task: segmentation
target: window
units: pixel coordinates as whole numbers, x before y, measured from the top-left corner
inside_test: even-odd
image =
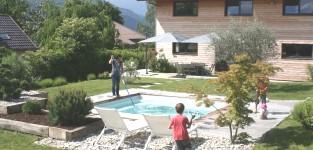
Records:
[[[307,44],[282,44],[282,58],[290,59],[294,58],[295,59],[312,59],[313,57],[313,45]]]
[[[174,1],[174,16],[197,16],[198,14],[198,3],[197,1],[193,1],[189,0],[190,1]]]
[[[196,43],[173,43],[173,53],[178,54],[196,54],[198,51],[198,44]]]
[[[243,16],[246,15],[248,16],[253,14],[252,1],[253,0],[226,0],[226,5],[225,9],[226,7],[225,14],[227,16],[234,16],[239,15]]]
[[[313,15],[313,0],[284,0],[283,9],[285,10],[283,11],[284,15]]]

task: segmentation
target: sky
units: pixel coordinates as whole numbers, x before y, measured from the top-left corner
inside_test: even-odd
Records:
[[[128,9],[133,11],[134,13],[139,14],[143,16],[144,16],[147,10],[146,3],[145,1],[129,0],[104,0],[107,1],[116,6]]]

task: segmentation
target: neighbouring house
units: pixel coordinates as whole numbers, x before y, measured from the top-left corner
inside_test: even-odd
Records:
[[[20,54],[28,50],[36,50],[37,48],[36,44],[27,36],[13,19],[11,16],[7,15],[1,15],[0,13],[0,32],[2,35],[6,35],[9,36],[10,40],[6,41],[5,46],[9,49],[16,52],[16,53]]]
[[[124,26],[122,24],[115,22],[113,22],[116,29],[117,31],[118,29],[119,34],[118,38],[122,43],[122,44],[130,46],[133,46],[137,44],[137,42],[146,38],[145,36]]]
[[[166,32],[170,32],[189,37],[193,37],[209,33],[212,28],[217,26],[222,28],[227,26],[231,18],[236,19],[242,18],[252,20],[255,16],[277,36],[278,52],[277,60],[268,61],[274,65],[282,68],[285,72],[278,72],[272,79],[286,80],[303,81],[308,79],[306,67],[309,64],[313,65],[313,0],[149,0],[147,1],[156,5],[156,35],[160,35]],[[169,62],[184,62],[182,63],[198,62],[205,63],[208,67],[215,63],[215,54],[213,49],[208,44],[176,43],[156,43],[156,50],[162,50]]]

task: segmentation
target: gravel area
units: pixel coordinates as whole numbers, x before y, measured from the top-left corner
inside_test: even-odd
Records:
[[[10,101],[6,101],[0,100],[0,105],[2,106],[6,106],[18,103],[25,102],[30,99],[29,96],[36,95],[36,94],[40,94],[40,91],[32,90],[30,91],[22,91],[21,94],[21,98],[17,99],[13,99]]]
[[[253,143],[247,144],[239,144],[231,145],[229,139],[216,137],[213,137],[201,135],[197,138],[193,134],[190,139],[194,150],[251,150],[254,144]],[[60,140],[49,138],[45,138],[39,141],[34,142],[40,145],[46,145],[59,148],[65,149],[86,150],[90,150],[97,149],[93,144],[96,140],[101,131],[91,134],[83,138],[74,141],[68,142]],[[147,128],[146,130],[142,130],[127,136],[124,142],[120,148],[124,150],[138,150],[143,149],[146,141],[150,133]],[[149,150],[171,150],[173,143],[172,138],[170,137],[163,138],[159,137],[154,137],[151,142],[149,146]],[[99,142],[100,145],[112,146],[116,146],[121,136],[121,134],[117,132],[112,130],[108,130],[102,137]],[[108,150],[113,148],[107,147],[100,147],[100,149]]]
[[[18,103],[25,102],[30,98],[25,98],[27,97],[24,98],[14,99],[11,101],[4,101],[0,100],[0,105],[3,106],[7,106]]]

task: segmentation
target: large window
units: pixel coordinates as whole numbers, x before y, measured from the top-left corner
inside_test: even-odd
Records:
[[[176,54],[196,54],[198,51],[198,44],[196,43],[173,43],[173,53]]]
[[[283,11],[284,15],[313,15],[313,0],[284,0],[283,9],[284,9]]]
[[[183,1],[174,1],[174,16],[197,16],[198,14],[198,2],[195,0],[185,0]]]
[[[252,0],[226,0],[225,15],[228,16],[235,15],[233,16],[240,15],[240,16],[249,15],[247,16],[253,15],[253,9]]]
[[[282,58],[290,59],[294,58],[295,59],[312,59],[313,57],[313,45],[307,44],[282,44]]]

